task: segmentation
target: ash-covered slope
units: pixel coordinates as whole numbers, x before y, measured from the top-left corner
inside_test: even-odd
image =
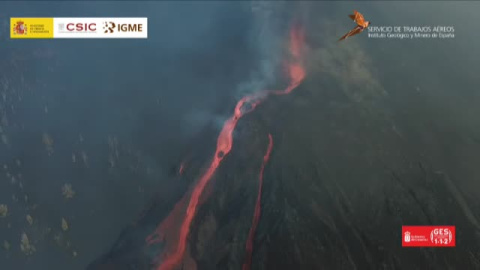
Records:
[[[466,102],[460,93],[451,94],[439,83],[430,85],[409,73],[410,69],[397,65],[406,55],[393,54],[403,49],[397,45],[382,48],[370,44],[375,50],[368,52],[356,41],[337,46],[334,24],[315,15],[313,6],[305,17],[307,60],[305,81],[289,96],[272,96],[239,121],[234,136],[233,148],[225,158],[207,187],[190,228],[185,256],[178,269],[241,269],[246,259],[246,245],[256,201],[262,160],[268,145],[267,134],[272,133],[274,144],[269,161],[265,168],[260,218],[253,245],[252,269],[480,269],[480,241],[478,185],[480,151],[478,126],[466,116],[478,111],[478,95]],[[145,239],[173,208],[182,195],[177,194],[170,199],[155,203],[140,222],[128,229],[112,251],[89,269],[106,269],[100,263],[107,262],[119,269],[152,269],[152,260],[168,246],[160,244],[145,247]],[[457,248],[401,248],[401,229],[402,225],[456,225]],[[179,179],[193,184],[206,169],[208,154],[203,161],[196,161]],[[428,53],[422,71],[432,67]],[[456,107],[451,98],[463,101],[463,107]],[[430,82],[432,74],[422,73]]]
[[[394,122],[391,110],[377,104],[379,100],[368,103],[355,102],[347,95],[329,89],[326,84],[321,87],[325,90],[311,91],[322,83],[307,79],[292,96],[275,97],[267,101],[253,114],[246,116],[238,125],[234,147],[219,169],[208,189],[208,196],[199,209],[193,223],[188,241],[189,256],[195,261],[197,269],[240,269],[245,259],[245,244],[250,227],[258,188],[258,174],[268,142],[267,134],[271,132],[275,143],[269,162],[266,166],[262,202],[262,213],[255,238],[252,269],[479,269],[479,246],[478,200],[464,195],[457,186],[455,177],[447,172],[455,171],[454,167],[438,167],[434,161],[441,159],[437,151],[432,159],[428,147],[415,147],[422,144],[420,137],[414,144],[410,143],[414,135],[422,130],[408,129],[399,121]],[[401,225],[430,225],[442,224],[455,225],[457,230],[457,248],[401,248]],[[130,239],[139,239],[138,246],[124,241],[117,243],[128,252],[112,253],[111,259],[124,267],[114,269],[150,269],[148,259],[154,252],[150,249],[138,249],[145,235],[134,235],[130,233]],[[192,269],[192,264],[184,263],[184,269]],[[148,218],[161,211],[157,207]],[[439,133],[433,136],[440,138],[446,134]]]
[[[463,195],[456,185],[455,178],[447,173],[453,167],[436,167],[426,148],[416,148],[405,140],[405,135],[399,135],[400,123],[393,123],[388,111],[378,107],[352,102],[347,96],[337,95],[332,91],[309,92],[308,88],[316,85],[316,81],[306,81],[290,99],[283,97],[271,101],[241,125],[236,147],[217,175],[213,192],[198,213],[190,240],[192,255],[197,262],[198,269],[240,269],[245,255],[245,243],[253,212],[262,154],[267,144],[266,134],[271,129],[275,143],[270,161],[266,168],[262,204],[262,214],[255,239],[252,269],[479,269],[479,246],[478,200]],[[401,225],[457,225],[457,248],[401,248]]]

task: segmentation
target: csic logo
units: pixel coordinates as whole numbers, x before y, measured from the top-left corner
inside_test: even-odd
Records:
[[[26,24],[22,21],[18,21],[14,24],[13,29],[13,33],[16,35],[27,35],[27,31],[28,29]]]
[[[131,23],[115,24],[116,23],[109,21],[111,22],[104,22],[104,33],[124,32],[133,32],[142,33],[143,31],[143,24],[141,23],[129,24]]]
[[[96,31],[96,23],[79,23],[70,22],[66,23],[60,23],[58,24],[59,28],[59,31],[63,33],[95,33]]]

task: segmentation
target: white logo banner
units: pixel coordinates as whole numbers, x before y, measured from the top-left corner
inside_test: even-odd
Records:
[[[116,39],[123,38],[144,39],[148,37],[148,18],[53,18],[54,28],[53,38],[96,38],[100,39],[111,38]]]

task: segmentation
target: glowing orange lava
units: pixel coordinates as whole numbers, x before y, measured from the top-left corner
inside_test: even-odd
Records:
[[[292,91],[301,83],[305,76],[305,71],[301,62],[301,54],[304,42],[303,39],[303,32],[300,28],[294,27],[290,33],[290,38],[289,49],[291,57],[287,63],[287,69],[290,81],[288,86],[285,90],[269,91],[265,91],[248,95],[239,100],[235,107],[233,115],[226,121],[218,137],[216,150],[212,160],[208,168],[196,183],[192,190],[187,207],[182,207],[181,202],[178,203],[170,214],[146,240],[148,244],[152,244],[160,242],[167,242],[164,254],[157,260],[159,264],[156,269],[159,270],[172,270],[179,266],[184,256],[187,245],[187,239],[192,221],[195,216],[197,208],[199,204],[199,200],[206,186],[211,179],[223,159],[231,151],[233,143],[233,132],[240,118],[252,111],[270,94],[279,95],[289,94]],[[185,208],[185,214],[180,226],[174,226],[175,221],[182,213]],[[186,201],[189,197],[187,192],[181,201]],[[243,107],[248,104],[248,108]]]
[[[268,133],[269,140],[269,144],[266,152],[263,158],[263,161],[259,175],[259,185],[256,202],[254,212],[252,223],[248,236],[246,244],[246,259],[242,269],[245,270],[249,270],[251,266],[253,247],[254,238],[261,214],[261,201],[263,182],[264,169],[270,157],[273,146],[273,142],[272,135]]]

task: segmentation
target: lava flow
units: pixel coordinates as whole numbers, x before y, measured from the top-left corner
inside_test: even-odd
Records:
[[[259,177],[259,184],[256,202],[254,212],[252,223],[248,236],[246,244],[246,259],[242,269],[245,270],[249,270],[251,266],[252,255],[253,249],[253,243],[255,234],[259,221],[261,213],[261,201],[263,182],[264,169],[270,157],[271,152],[273,147],[273,142],[272,135],[268,133],[269,143],[266,153],[263,158],[263,162],[260,170]]]
[[[287,88],[283,90],[271,91],[265,91],[248,95],[239,100],[234,110],[234,114],[226,121],[218,137],[215,154],[208,168],[193,187],[183,220],[179,226],[173,226],[174,222],[180,222],[180,216],[184,207],[180,207],[180,202],[169,215],[146,240],[148,244],[152,244],[160,242],[167,242],[165,247],[163,256],[158,258],[158,262],[157,270],[172,270],[179,266],[184,257],[187,244],[187,239],[192,221],[195,216],[197,208],[199,204],[199,200],[206,186],[213,176],[224,157],[231,151],[233,142],[233,132],[240,118],[252,111],[270,94],[281,95],[288,94],[296,88],[305,77],[305,71],[301,63],[301,50],[303,46],[303,33],[300,28],[294,27],[290,33],[290,38],[289,49],[291,56],[287,65],[290,82]],[[181,201],[187,201],[188,192]]]

